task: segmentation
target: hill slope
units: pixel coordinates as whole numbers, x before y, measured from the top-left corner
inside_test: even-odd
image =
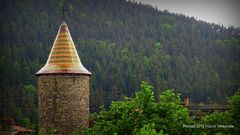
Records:
[[[111,101],[121,99],[124,95],[131,96],[140,86],[142,80],[149,82],[156,88],[155,92],[157,95],[165,89],[174,89],[185,95],[189,96],[195,102],[213,102],[224,103],[226,97],[232,95],[240,86],[240,30],[235,28],[227,28],[214,24],[210,24],[180,15],[176,14],[172,14],[166,11],[159,11],[149,6],[127,2],[123,0],[83,0],[79,1],[69,0],[65,3],[67,6],[66,20],[77,48],[83,64],[93,73],[91,80],[91,111],[96,111],[100,105],[104,104],[108,106]],[[36,81],[35,73],[45,64],[59,26],[61,22],[61,3],[54,0],[46,1],[2,0],[0,3],[1,13],[0,20],[0,71],[1,115],[11,115],[20,122],[22,117],[27,117],[36,121],[37,115],[37,100]]]

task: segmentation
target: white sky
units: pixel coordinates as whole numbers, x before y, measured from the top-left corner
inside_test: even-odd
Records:
[[[148,4],[152,5],[160,10],[167,10],[170,12],[178,13],[183,14],[190,17],[194,16],[197,20],[202,20],[211,23],[222,24],[227,27],[231,25],[236,27],[240,27],[240,0],[134,0],[137,2],[141,2],[144,4]]]

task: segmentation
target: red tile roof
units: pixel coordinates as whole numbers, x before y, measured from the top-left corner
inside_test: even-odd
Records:
[[[12,125],[12,129],[15,131],[20,132],[31,132],[33,130],[19,126],[15,125]]]

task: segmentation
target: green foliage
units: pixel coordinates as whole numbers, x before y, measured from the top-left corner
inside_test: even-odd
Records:
[[[135,135],[166,135],[168,134],[163,134],[163,130],[160,130],[160,132],[158,134],[154,128],[154,124],[151,123],[151,124],[144,125],[143,128],[141,128],[139,132],[135,133]]]
[[[31,84],[27,84],[29,85],[24,85],[24,91],[27,93],[36,93],[37,91],[36,87],[35,87]]]
[[[52,128],[50,132],[50,135],[57,135],[57,129],[53,128]]]
[[[46,135],[46,131],[42,128],[40,128],[38,132],[38,135]],[[55,128],[51,128],[50,133],[50,135],[57,135],[58,133],[57,134],[57,129]],[[78,135],[77,132],[73,131],[74,132],[70,135]]]
[[[79,135],[79,131],[78,130],[74,130],[71,134],[72,135]]]
[[[135,93],[135,96],[132,98],[126,98],[122,101],[118,101],[112,102],[111,106],[109,111],[102,109],[99,113],[92,116],[92,120],[97,123],[93,127],[86,130],[86,134],[100,134],[98,135],[104,134],[104,135],[116,133],[120,135],[123,134],[134,134],[134,132],[138,134],[154,133],[157,134],[157,133],[162,134],[163,131],[167,133],[174,134],[181,134],[186,133],[192,131],[182,128],[183,123],[185,124],[189,124],[193,123],[188,114],[187,109],[180,105],[180,99],[178,94],[174,94],[172,90],[168,90],[164,92],[160,95],[160,102],[156,102],[154,99],[154,95],[153,90],[151,86],[145,82],[142,82],[141,87],[141,91]]]
[[[164,91],[162,95],[159,96],[160,102],[163,103],[174,103],[178,105],[180,105],[181,100],[180,99],[180,94],[176,94],[172,91],[174,90],[166,90],[168,91]]]
[[[229,113],[231,118],[230,118],[232,126],[233,124],[234,126],[234,131],[232,132],[236,133],[240,133],[240,88],[235,94],[234,96],[230,97],[228,101],[229,103],[230,108]]]
[[[160,101],[158,105],[159,114],[161,114],[159,118],[157,119],[155,119],[155,123],[158,123],[159,127],[158,128],[163,130],[170,134],[181,134],[185,132],[189,132],[192,130],[190,129],[184,129],[181,127],[185,124],[194,124],[194,123],[190,118],[187,109],[181,105],[180,100],[180,95],[178,94],[173,93],[173,90],[166,90],[168,91],[164,91],[159,97]]]
[[[162,48],[163,50],[163,45],[159,42],[158,42],[154,44],[155,48],[155,52],[159,52]]]
[[[20,123],[19,123],[21,126],[30,128],[31,127],[31,123],[29,118],[23,117],[20,121]]]
[[[173,29],[171,25],[167,23],[163,23],[165,24],[161,24],[160,26],[163,30],[170,31]]]
[[[38,132],[38,135],[44,135],[44,129],[41,128]]]
[[[228,101],[229,103],[229,110],[225,112],[221,112],[219,113],[217,112],[206,116],[201,119],[200,123],[206,125],[212,125],[217,127],[211,128],[205,128],[202,130],[206,133],[211,134],[221,133],[226,134],[236,134],[240,132],[240,126],[239,122],[240,115],[240,111],[239,107],[240,103],[240,90],[239,90],[233,95],[235,96],[231,96]],[[217,126],[222,125],[226,126],[226,128],[220,127]]]
[[[219,113],[217,112],[206,116],[201,119],[200,123],[205,125],[205,129],[204,127],[201,131],[206,133],[209,134],[213,134],[222,133],[227,134],[231,132],[232,130],[232,128],[219,128],[218,125],[232,125],[231,122],[231,118],[228,112],[221,112]]]

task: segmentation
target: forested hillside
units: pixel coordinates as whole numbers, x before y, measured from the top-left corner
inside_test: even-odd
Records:
[[[71,0],[66,0],[66,20],[83,64],[89,71],[93,73],[90,84],[91,89],[90,102],[91,111],[97,111],[100,105],[104,105],[108,106],[112,101],[122,99],[123,95],[132,96],[135,91],[139,89],[140,84],[143,80],[153,85],[156,96],[166,89],[174,89],[183,95],[189,96],[192,101],[197,103],[204,102],[221,104],[226,102],[225,97],[232,95],[240,86],[240,32],[239,28],[221,26],[200,21],[182,15],[169,13],[168,11],[159,11],[149,6],[129,2],[122,0],[83,0],[79,1]],[[0,20],[0,94],[1,98],[0,103],[0,116],[10,115],[18,122],[32,120],[37,122],[37,99],[36,80],[35,73],[45,64],[62,18],[61,11],[62,3],[56,0],[40,0],[36,1],[20,0],[0,0],[0,7],[1,13]]]

